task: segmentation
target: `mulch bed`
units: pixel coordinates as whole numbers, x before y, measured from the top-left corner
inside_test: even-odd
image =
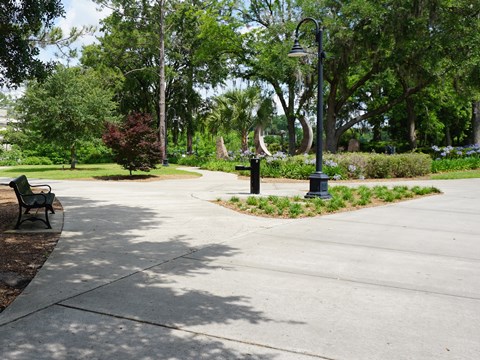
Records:
[[[57,243],[61,233],[27,233],[23,234],[13,233],[5,233],[5,231],[13,229],[17,219],[18,213],[18,204],[13,190],[5,186],[0,186],[0,294],[0,312],[2,312],[23,290],[34,277],[47,259]],[[60,203],[56,200],[54,204],[54,209],[62,209]]]

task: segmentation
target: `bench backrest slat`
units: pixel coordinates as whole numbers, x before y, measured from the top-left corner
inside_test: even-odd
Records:
[[[25,175],[22,175],[17,178],[11,181],[9,185],[10,187],[14,188],[16,195],[20,198],[24,195],[29,195],[33,194],[27,179]]]

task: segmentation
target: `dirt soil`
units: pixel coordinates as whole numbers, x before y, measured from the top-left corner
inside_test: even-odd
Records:
[[[41,268],[56,245],[61,233],[6,233],[5,231],[13,229],[18,217],[18,204],[13,189],[6,186],[0,186],[0,313],[18,296],[34,277],[39,269]],[[61,204],[56,200],[54,204],[54,209],[58,210],[62,209]]]

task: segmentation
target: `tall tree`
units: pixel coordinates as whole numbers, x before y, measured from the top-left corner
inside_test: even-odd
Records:
[[[265,0],[255,0],[244,3],[240,10],[240,15],[247,27],[243,34],[243,49],[238,55],[238,64],[236,75],[242,78],[271,86],[279,100],[286,117],[288,126],[288,136],[289,142],[288,151],[291,155],[295,154],[296,141],[295,136],[295,122],[300,117],[300,113],[309,107],[315,88],[311,74],[304,70],[312,67],[309,60],[299,62],[298,60],[287,58],[287,54],[292,45],[291,36],[295,28],[300,9],[294,0],[269,1]]]
[[[156,113],[161,136],[165,136],[165,130],[161,128],[161,118],[166,118],[166,114],[176,114],[176,118],[181,118],[191,143],[195,128],[193,118],[199,103],[198,89],[207,86],[214,86],[222,82],[228,73],[227,58],[228,48],[234,46],[234,33],[228,19],[230,0],[215,1],[197,0],[191,2],[158,0],[151,2],[141,2],[130,0],[98,0],[97,2],[114,9],[113,14],[103,21],[104,36],[100,40],[100,44],[88,47],[85,51],[81,62],[89,66],[97,67],[101,64],[112,69],[117,68],[125,79],[123,87],[118,97],[122,100],[122,112],[140,111]],[[166,96],[163,100],[163,87]],[[165,82],[161,79],[165,73]]]
[[[412,96],[433,83],[439,86],[446,75],[463,67],[478,53],[480,3],[469,0],[454,2],[447,0],[408,0],[385,2],[370,0],[354,0],[343,2],[332,0],[283,0],[277,1],[251,0],[242,13],[245,23],[255,26],[245,33],[245,55],[241,60],[241,76],[268,82],[273,87],[281,102],[289,123],[289,133],[293,129],[296,115],[301,108],[307,108],[315,93],[316,79],[315,67],[317,63],[315,51],[301,64],[296,65],[285,58],[291,44],[294,27],[302,18],[311,17],[318,19],[325,30],[325,49],[328,55],[325,61],[326,99],[325,131],[327,150],[335,151],[342,134],[351,127],[370,119],[377,119],[398,104],[405,103],[410,110],[415,107]],[[301,29],[300,41],[306,48],[316,48],[315,39],[306,23]],[[415,113],[411,110],[409,119],[411,145],[415,147]]]
[[[49,142],[64,149],[70,149],[71,168],[75,169],[77,145],[80,140],[89,140],[93,137],[100,138],[103,131],[105,122],[114,118],[115,103],[111,100],[112,96],[111,92],[104,89],[100,76],[91,70],[84,70],[80,68],[65,68],[60,66],[43,82],[32,81],[28,84],[25,94],[18,102],[17,112],[21,127],[30,137],[30,141],[41,142]]]
[[[99,46],[92,46],[86,49],[86,54],[82,59],[82,63],[95,67],[98,60],[104,66],[118,69],[124,78],[122,94],[118,94],[123,104],[121,108],[125,114],[134,111],[139,111],[156,114],[160,150],[164,159],[166,159],[165,140],[166,129],[165,125],[166,117],[165,104],[166,100],[164,39],[165,39],[165,11],[166,2],[162,0],[149,1],[115,0],[95,0],[99,4],[112,10],[112,14],[103,21],[103,29],[105,36],[101,38]]]
[[[442,86],[443,79],[450,73],[466,65],[470,56],[479,50],[474,45],[474,39],[478,39],[480,3],[471,1],[462,1],[453,3],[447,0],[406,0],[387,3],[362,0],[355,0],[342,5],[336,1],[324,0],[320,6],[314,6],[310,1],[302,1],[305,14],[322,19],[328,35],[327,50],[333,55],[326,63],[326,78],[329,84],[329,91],[327,103],[328,110],[326,119],[327,147],[333,152],[340,137],[346,130],[362,121],[382,114],[433,83]],[[373,81],[387,76],[394,80],[396,84],[395,94],[384,94],[382,103],[377,102],[375,107],[368,106],[371,95],[368,91]],[[409,123],[409,136],[411,144],[415,146],[414,112],[410,112]],[[357,113],[347,110],[352,107],[357,108]],[[414,104],[409,100],[407,107],[412,108]]]
[[[39,53],[39,43],[34,41],[35,38],[41,37],[45,30],[52,27],[55,18],[63,16],[64,10],[60,0],[10,1],[3,1],[0,5],[0,86],[7,85],[18,85],[26,79],[30,79],[36,77],[44,77],[48,66],[35,58]]]
[[[230,54],[237,52],[241,49],[240,39],[234,31],[237,25],[231,15],[233,2],[229,0],[216,1],[195,0],[188,2],[177,1],[172,3],[172,10],[167,20],[169,30],[168,39],[168,56],[171,73],[170,81],[171,99],[169,105],[182,120],[187,134],[187,152],[192,153],[194,133],[198,127],[195,121],[195,116],[199,111],[202,105],[199,89],[206,88],[214,88],[218,85],[223,84],[229,73],[230,68],[229,63]],[[179,97],[185,99],[179,101]]]

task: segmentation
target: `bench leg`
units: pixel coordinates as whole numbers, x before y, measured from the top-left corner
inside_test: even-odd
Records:
[[[20,204],[19,209],[19,213],[17,222],[15,226],[15,229],[19,229],[20,223],[21,225],[22,211],[22,207]]]
[[[26,221],[40,221],[44,223],[47,227],[47,229],[52,229],[49,219],[48,214],[49,210],[51,213],[56,214],[55,213],[52,206],[48,205],[49,206],[45,206],[45,219],[36,216],[29,218],[27,218],[22,221],[22,206],[19,206],[19,214],[17,222],[15,226],[15,230],[18,230],[21,224]],[[26,208],[24,214],[30,214],[30,212],[31,208]]]
[[[48,214],[49,208],[47,207],[45,207],[45,220],[46,220],[45,222],[47,226],[48,229],[52,229],[52,228],[49,221]],[[52,210],[53,212],[53,209]]]

